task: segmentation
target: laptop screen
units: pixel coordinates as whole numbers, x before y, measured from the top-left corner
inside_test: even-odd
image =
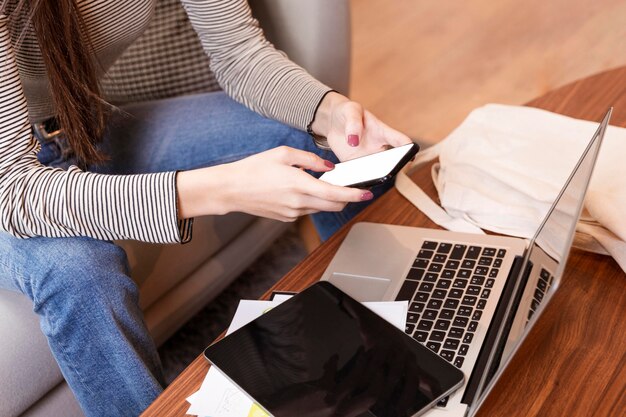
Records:
[[[582,155],[572,173],[539,227],[526,252],[514,295],[510,302],[508,318],[501,324],[499,340],[501,339],[500,349],[493,354],[488,369],[492,369],[491,376],[486,374],[477,391],[482,393],[476,407],[480,405],[493,386],[552,297],[559,285],[573,240],[576,224],[580,216],[584,199],[602,140],[612,111],[609,110]],[[477,407],[472,410],[471,414],[476,411]],[[487,389],[481,389],[488,384]]]

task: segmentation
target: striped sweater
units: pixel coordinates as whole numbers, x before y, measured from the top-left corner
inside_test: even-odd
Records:
[[[108,240],[127,239],[161,243],[184,242],[190,235],[190,222],[177,219],[176,172],[135,175],[114,176],[85,172],[74,166],[66,171],[41,165],[35,157],[40,147],[32,134],[30,124],[54,116],[45,71],[34,33],[28,29],[22,41],[17,43],[18,34],[9,32],[7,16],[0,14],[0,230],[22,238],[37,236],[59,237],[84,236]],[[245,0],[180,0],[206,54],[210,56],[211,67],[220,86],[232,97],[259,113],[302,129],[313,117],[317,104],[329,88],[315,80],[271,45],[264,37]],[[155,0],[79,0],[79,6],[100,63],[106,71],[143,32],[153,17]],[[164,74],[161,83],[173,82]]]

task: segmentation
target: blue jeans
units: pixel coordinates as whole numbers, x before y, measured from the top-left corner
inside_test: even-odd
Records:
[[[85,237],[18,239],[5,233],[0,233],[0,288],[22,292],[32,300],[34,311],[39,315],[42,330],[66,380],[87,416],[125,416],[138,415],[161,393],[163,381],[160,362],[154,343],[148,333],[138,303],[138,288],[131,278],[125,252],[114,243]],[[316,149],[307,134],[258,115],[235,102],[222,93],[210,93],[124,106],[111,117],[102,147],[110,157],[109,163],[92,170],[110,174],[128,174],[190,169],[230,162],[281,145],[286,145],[312,151],[327,159],[335,160],[334,155]],[[324,239],[366,205],[355,203],[341,213],[319,213],[314,220]],[[38,157],[46,165],[65,168],[75,161],[62,157],[63,141],[45,143]]]

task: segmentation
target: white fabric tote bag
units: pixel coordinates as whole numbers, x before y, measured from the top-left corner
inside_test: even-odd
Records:
[[[527,238],[532,237],[599,124],[580,120],[529,107],[489,104],[471,112],[463,123],[442,141],[418,154],[413,164],[398,175],[396,185],[399,191],[433,221],[444,228],[455,231],[483,233],[482,229],[509,235]],[[613,256],[625,272],[626,264],[626,128],[608,127],[587,195],[583,215],[577,227],[576,245],[584,249]],[[440,161],[433,166],[432,177],[440,199],[441,207],[431,200],[408,176],[410,171],[438,157]]]

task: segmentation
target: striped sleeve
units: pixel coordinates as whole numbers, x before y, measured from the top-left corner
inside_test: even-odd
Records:
[[[42,166],[35,157],[40,147],[31,132],[26,101],[19,76],[7,26],[7,19],[0,14],[0,229],[20,238],[39,236],[57,237],[86,236],[104,240],[128,239],[162,243],[180,242],[190,237],[190,222],[177,220],[176,172],[128,176],[113,176],[84,172],[73,166],[68,171]]]
[[[265,38],[257,20],[252,15],[247,0],[182,0],[183,5],[206,53],[210,56],[211,66],[217,80],[226,93],[251,109],[268,117],[304,130],[313,117],[320,101],[330,88],[316,80],[300,67],[288,59],[269,42]]]

